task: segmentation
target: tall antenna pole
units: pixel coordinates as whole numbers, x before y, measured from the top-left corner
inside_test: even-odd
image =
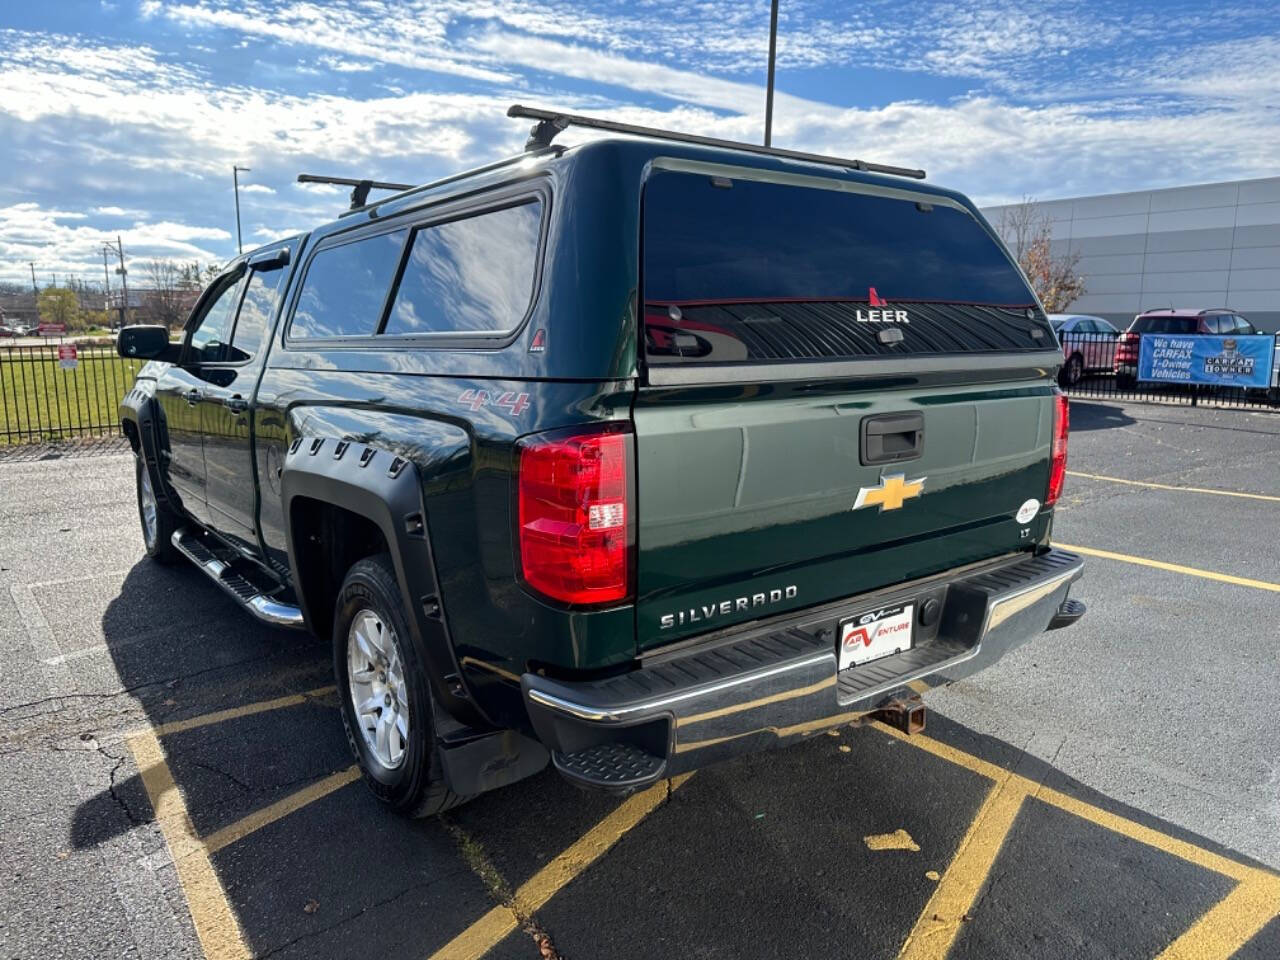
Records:
[[[779,0],[772,0],[768,59],[766,104],[764,136],[764,146],[769,147],[771,142],[774,90],[777,26]]]
[[[233,165],[233,184],[235,196],[235,203],[237,234],[238,254],[243,252],[241,233],[240,209],[238,195],[238,172],[250,172],[250,168],[242,167]]]

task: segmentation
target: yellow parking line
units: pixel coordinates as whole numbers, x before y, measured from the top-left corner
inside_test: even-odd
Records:
[[[206,849],[196,834],[183,798],[168,767],[160,741],[152,730],[133,734],[127,741],[158,823],[170,852],[206,960],[247,960],[252,954],[219,878],[210,861]]]
[[[1264,876],[1242,882],[1159,955],[1156,960],[1227,960],[1280,913],[1280,879]]]
[[[1112,832],[1238,881],[1237,887],[1167,948],[1157,960],[1213,960],[1232,956],[1280,913],[1280,875],[1239,862],[1081,800],[924,735],[909,736],[879,723],[875,728],[888,735],[996,782],[900,952],[900,960],[942,960],[950,950],[964,918],[986,878],[1024,798],[1031,796]]]
[[[1027,792],[1012,774],[993,786],[961,842],[955,855],[903,945],[898,960],[935,960],[946,957],[982,888],[1023,803]]]
[[[1280,881],[1275,875],[1241,863],[1189,842],[1179,839],[1056,790],[923,734],[908,735],[878,722],[875,727],[878,731],[994,781],[1008,780],[1009,786],[1104,828],[1197,865],[1237,880],[1264,878]]]
[[[203,845],[208,853],[212,854],[264,827],[269,825],[360,778],[361,774],[357,764],[328,776],[264,808],[258,810],[204,838]]]
[[[1055,541],[1055,545],[1067,550],[1095,557],[1129,563],[1240,586],[1280,593],[1280,584],[1232,575],[1131,555],[1093,548],[1063,544]]]
[[[519,927],[519,916],[530,917],[566,885],[581,874],[607,852],[629,831],[636,826],[668,796],[668,792],[681,786],[693,774],[685,774],[668,781],[660,782],[629,798],[541,869],[515,891],[512,904],[496,906],[431,956],[430,960],[477,960]]]
[[[1272,502],[1280,502],[1280,496],[1207,488],[1171,485],[1147,481],[1139,481],[1109,476],[1073,471],[1066,471],[1069,476],[1139,487],[1163,490],[1225,496]]]
[[[158,725],[152,728],[156,736],[163,736],[195,729],[262,712],[300,705],[312,699],[334,692],[335,687],[330,685],[312,690],[215,712],[183,720]]]

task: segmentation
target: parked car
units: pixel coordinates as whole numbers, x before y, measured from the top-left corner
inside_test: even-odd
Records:
[[[1229,309],[1218,308],[1204,310],[1182,309],[1152,310],[1138,315],[1117,341],[1113,366],[1118,389],[1133,389],[1137,380],[1140,340],[1142,334],[1205,335],[1245,335],[1258,333],[1252,323],[1238,313]]]
[[[14,328],[4,324],[0,324],[0,338],[11,338],[18,335]]]
[[[1048,314],[1049,321],[1063,348],[1064,362],[1059,375],[1059,382],[1066,386],[1074,386],[1088,373],[1111,372],[1113,367],[1113,355],[1119,330],[1105,319],[1088,315],[1070,314]]]
[[[18,324],[13,326],[13,332],[15,336],[27,336],[29,332],[29,328],[26,325]]]
[[[557,115],[534,130],[527,153],[366,205],[358,186],[351,211],[315,230],[238,257],[202,294],[175,345],[163,327],[125,327],[116,345],[121,356],[148,359],[120,407],[122,429],[136,454],[136,492],[145,551],[159,562],[186,556],[252,615],[277,626],[305,628],[328,640],[349,743],[372,791],[393,810],[423,816],[536,772],[549,763],[576,785],[622,793],[735,754],[795,741],[873,710],[914,732],[925,710],[912,691],[973,673],[1047,630],[1075,623],[1085,606],[1067,595],[1083,561],[1049,542],[1067,459],[1068,404],[1053,380],[1061,361],[1048,320],[994,231],[967,197],[914,179],[911,172],[613,124],[616,136],[560,150],[550,135],[582,119]]]

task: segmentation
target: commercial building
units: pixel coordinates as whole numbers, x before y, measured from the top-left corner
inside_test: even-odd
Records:
[[[1145,309],[1229,307],[1243,314],[1262,330],[1280,331],[1280,177],[1047,201],[1037,205],[1052,218],[1054,252],[1080,251],[1079,268],[1086,280],[1086,293],[1070,306],[1070,311],[1101,316],[1122,327]],[[999,230],[1003,206],[982,211]]]

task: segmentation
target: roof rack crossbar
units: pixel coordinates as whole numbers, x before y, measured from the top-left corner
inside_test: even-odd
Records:
[[[797,151],[640,126],[585,116],[556,112],[515,104],[507,110],[508,117],[538,120],[533,127],[526,145],[527,150],[546,148],[558,133],[570,126],[582,127],[672,141],[702,145],[846,168],[855,170],[887,174],[915,179],[925,179],[925,170],[872,163],[859,160],[833,157]]]
[[[350,210],[359,209],[366,204],[368,195],[371,189],[388,190],[399,192],[410,189],[413,185],[402,184],[372,180],[307,174],[298,174],[297,183],[318,183],[348,186],[353,187],[350,197]]]

